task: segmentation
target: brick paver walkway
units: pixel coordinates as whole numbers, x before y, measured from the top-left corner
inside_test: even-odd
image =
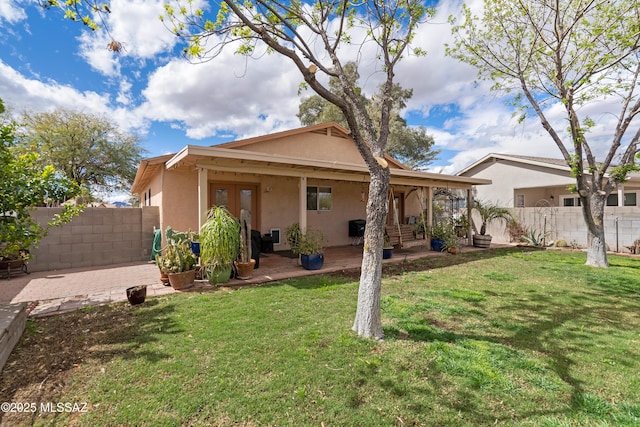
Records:
[[[147,285],[147,296],[153,296],[177,292],[170,287],[162,284],[159,279],[159,272],[155,263],[141,263],[81,269],[64,270],[33,273],[0,280],[0,303],[38,303],[31,312],[32,316],[40,316],[60,313],[91,305],[97,305],[126,300],[126,288],[137,285]],[[346,246],[348,247],[328,248],[325,253],[325,263],[322,269],[317,271],[308,271],[299,266],[296,258],[289,258],[275,254],[261,254],[260,267],[249,280],[230,280],[229,286],[256,284],[296,277],[359,268],[361,263],[362,247]],[[384,262],[399,262],[426,256],[448,256],[446,254],[429,251],[423,248],[412,248],[407,250],[397,251],[393,258]],[[197,281],[195,289],[210,288],[206,281]],[[466,246],[465,251],[475,249]]]

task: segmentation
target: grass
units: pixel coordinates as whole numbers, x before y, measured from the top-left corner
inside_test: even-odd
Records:
[[[585,254],[576,252],[501,250],[488,253],[455,255],[434,261],[429,259],[398,265],[384,279],[382,304],[385,342],[358,339],[351,331],[358,285],[353,279],[336,276],[318,276],[240,290],[177,294],[155,298],[138,307],[116,304],[51,318],[33,320],[0,380],[0,401],[35,401],[46,389],[54,402],[88,402],[88,412],[81,414],[40,413],[25,422],[40,425],[138,425],[349,426],[444,425],[627,426],[640,425],[640,259],[611,256],[609,270],[585,267]],[[41,375],[19,384],[20,373],[41,365],[47,365]],[[7,413],[1,422],[14,425],[26,420]],[[74,351],[59,361],[53,356],[72,346]]]

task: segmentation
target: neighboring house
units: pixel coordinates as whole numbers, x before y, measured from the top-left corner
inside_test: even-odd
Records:
[[[364,219],[369,179],[368,171],[347,129],[335,123],[327,123],[213,146],[186,146],[177,153],[143,160],[139,167],[131,192],[140,196],[142,206],[160,206],[160,225],[163,231],[168,225],[178,230],[198,229],[206,218],[207,210],[213,205],[226,206],[234,216],[238,216],[242,208],[251,210],[252,228],[264,234],[272,232],[276,249],[287,249],[283,231],[294,222],[299,222],[302,227],[312,227],[323,231],[330,246],[346,245],[355,241],[349,234],[349,221]],[[469,195],[473,186],[491,184],[488,180],[412,171],[392,158],[387,157],[391,173],[391,190],[399,220],[404,223],[418,216],[430,203],[434,188],[452,188],[466,190]],[[394,221],[390,214],[387,221]]]
[[[456,174],[462,177],[487,179],[492,181],[492,185],[478,186],[473,198],[496,203],[503,207],[513,208],[522,225],[528,230],[532,229],[548,235],[548,241],[561,239],[578,246],[587,247],[587,232],[578,196],[567,189],[571,185],[575,185],[575,179],[571,175],[570,169],[563,159],[556,159],[506,154],[489,154]],[[640,224],[640,175],[636,173],[630,175],[629,180],[609,195],[605,212],[605,238],[611,250],[623,252],[640,236],[640,230],[636,224]],[[490,230],[495,242],[507,242],[518,236],[510,236],[503,226]]]
[[[455,174],[462,177],[470,177],[488,179],[492,181],[492,185],[477,187],[476,199],[495,202],[504,207],[540,207],[544,206],[567,207],[580,206],[579,197],[566,188],[577,183],[571,175],[570,170],[564,159],[557,159],[504,154],[490,154]],[[607,206],[640,206],[640,175],[632,174],[627,182],[619,187],[608,197]]]

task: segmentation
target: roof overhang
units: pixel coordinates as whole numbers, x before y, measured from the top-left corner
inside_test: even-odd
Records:
[[[456,173],[456,175],[461,176],[479,166],[486,163],[491,163],[502,160],[534,166],[536,166],[548,169],[570,172],[570,168],[566,165],[553,164],[551,163],[529,159],[525,159],[502,154],[491,153],[487,155]]]
[[[166,162],[166,168],[191,167],[227,172],[237,172],[281,176],[314,178],[358,182],[369,181],[369,172],[366,166],[334,161],[316,160],[291,156],[276,155],[244,150],[215,147],[208,147],[187,145]],[[447,175],[402,169],[390,168],[391,184],[397,185],[420,186],[431,186],[468,189],[475,185],[490,185],[492,180]]]
[[[550,170],[562,171],[570,175],[571,170],[567,164],[557,164],[548,162],[541,160],[535,160],[535,158],[525,158],[513,156],[506,154],[491,153],[463,169],[456,174],[456,176],[462,176],[477,167],[483,164],[496,162],[502,160],[532,166],[534,166]],[[628,176],[624,184],[631,185],[640,185],[640,174],[636,172],[632,172]],[[586,168],[583,173],[586,175],[592,175]],[[609,177],[608,173],[604,176]]]
[[[141,161],[131,188],[131,194],[139,194],[143,192],[152,178],[165,164],[169,160],[175,155],[173,154],[169,154],[147,159]]]

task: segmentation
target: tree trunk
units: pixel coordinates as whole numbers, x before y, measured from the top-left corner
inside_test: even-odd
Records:
[[[389,173],[388,169],[379,169],[371,174],[371,181],[369,187],[369,196],[367,204],[366,226],[364,240],[363,256],[356,314],[353,329],[361,337],[371,337],[379,340],[383,338],[380,307],[384,229],[388,203]]]
[[[586,265],[605,268],[608,267],[604,227],[604,209],[606,197],[599,194],[594,194],[589,199],[589,204],[582,207],[588,231],[588,245]]]

